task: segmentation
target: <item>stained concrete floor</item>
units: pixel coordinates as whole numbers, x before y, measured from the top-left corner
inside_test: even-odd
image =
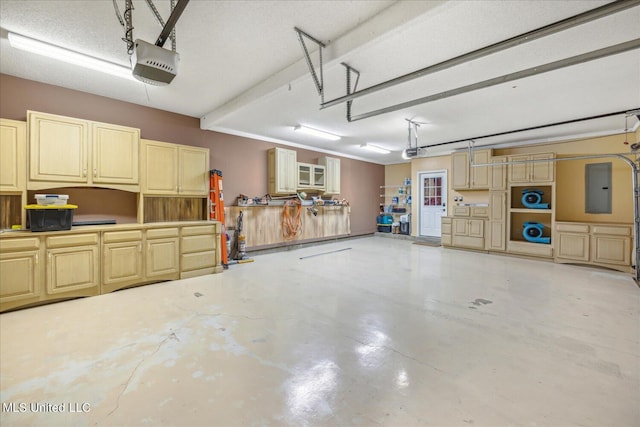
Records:
[[[98,426],[495,426],[640,426],[640,289],[626,273],[417,245],[409,241],[370,237],[257,256],[255,262],[233,266],[222,274],[141,287],[109,294],[7,313],[0,315],[1,425]]]

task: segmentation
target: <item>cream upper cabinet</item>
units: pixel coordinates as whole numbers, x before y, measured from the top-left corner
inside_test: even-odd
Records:
[[[296,190],[324,191],[326,187],[326,171],[325,166],[298,162],[297,165],[297,185]]]
[[[282,194],[291,194],[297,192],[298,182],[298,172],[297,155],[296,151],[276,147],[268,150],[268,192],[273,195]]]
[[[44,113],[28,111],[29,139],[29,189],[42,189],[57,184],[85,186],[96,185],[132,191],[138,191],[139,175],[139,129],[101,123]]]
[[[142,182],[142,192],[147,194],[170,195],[179,195],[208,196],[209,150],[202,148],[148,140],[142,140],[142,160],[144,175]]]
[[[139,149],[140,133],[139,129],[95,122],[91,124],[92,134],[92,146],[93,156],[91,181],[95,184],[109,183],[118,184],[139,184]]]
[[[26,123],[24,122],[5,119],[0,119],[0,191],[22,191],[26,189]]]
[[[452,154],[452,188],[455,190],[484,190],[489,189],[490,183],[490,166],[471,166],[469,153],[467,151]],[[473,164],[488,164],[491,157],[492,150],[488,149],[482,150],[473,150]]]
[[[179,146],[179,168],[178,191],[180,195],[208,196],[209,168],[209,150],[197,147]]]
[[[89,121],[29,111],[28,115],[29,133],[29,179],[35,181],[61,182],[79,184],[87,183],[89,179],[88,161],[89,157]]]
[[[543,160],[552,159],[556,156],[552,153],[541,153],[539,154],[508,156],[509,162],[523,162],[509,165],[509,183],[549,183],[554,181],[554,174],[555,166],[553,161],[541,161]]]
[[[336,195],[340,193],[340,170],[341,164],[339,158],[327,157],[323,157],[319,159],[318,164],[325,166],[325,189],[324,194],[329,195]]]

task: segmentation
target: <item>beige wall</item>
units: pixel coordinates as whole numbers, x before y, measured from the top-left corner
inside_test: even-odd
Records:
[[[0,74],[0,117],[17,120],[26,120],[26,110],[32,110],[140,128],[142,138],[210,148],[210,168],[222,170],[223,174],[225,200],[227,205],[235,204],[238,194],[245,194],[251,197],[262,196],[267,193],[267,150],[277,144],[200,129],[200,119],[81,92]],[[351,234],[373,233],[376,228],[375,220],[379,207],[379,187],[384,184],[384,166],[341,157],[341,196],[351,203]],[[308,150],[296,149],[299,161],[312,163],[326,154]]]

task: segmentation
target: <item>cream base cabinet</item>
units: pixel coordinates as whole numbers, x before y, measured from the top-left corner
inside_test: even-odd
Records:
[[[106,293],[142,282],[144,277],[142,247],[142,230],[132,230],[130,231],[122,231],[104,232],[102,239],[102,253],[103,265],[102,272],[101,293]]]
[[[26,190],[26,123],[14,120],[0,119],[0,192],[17,192]]]
[[[555,261],[559,263],[571,263],[588,264],[629,272],[631,268],[632,242],[632,224],[604,224],[588,223],[556,222],[557,238],[557,248]]]
[[[340,194],[340,178],[341,172],[340,168],[341,166],[340,159],[336,158],[328,157],[323,157],[319,159],[318,164],[325,166],[326,182],[324,194],[327,195],[335,195]]]
[[[41,301],[43,295],[42,284],[42,268],[43,264],[40,238],[36,237],[8,239],[0,240],[0,311],[3,311]]]
[[[95,185],[129,191],[139,191],[139,149],[140,133],[138,129],[31,111],[28,111],[29,141],[29,177],[28,188],[32,190],[44,189],[64,185],[91,186]]]
[[[195,226],[186,226],[181,228],[180,247],[180,278],[185,278],[220,272],[222,271],[221,256],[218,244],[220,237],[221,228],[219,223],[214,224]]]
[[[298,185],[298,174],[297,151],[275,147],[268,150],[268,192],[272,195],[287,195],[296,193]]]
[[[485,247],[484,231],[485,225],[483,219],[452,218],[452,246],[483,250]]]
[[[489,194],[490,201],[489,216],[489,227],[487,243],[487,249],[491,251],[505,251],[507,238],[506,231],[506,215],[507,193],[504,191],[491,191]]]
[[[148,195],[171,195],[208,197],[209,167],[209,150],[202,148],[149,140],[142,140],[142,163],[144,167],[144,174],[142,182],[142,192]]]
[[[178,279],[180,274],[179,255],[179,229],[175,227],[151,229],[145,231],[145,279],[150,280],[173,280]]]
[[[100,282],[99,233],[88,233],[86,234],[72,234],[60,236],[52,236],[46,237],[46,292],[52,297],[91,296],[100,294]]]

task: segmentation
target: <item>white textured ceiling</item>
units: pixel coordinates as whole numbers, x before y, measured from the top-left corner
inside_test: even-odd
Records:
[[[328,45],[323,53],[325,101],[346,94],[343,61],[361,72],[358,90],[606,4],[607,1],[219,1],[191,0],[177,24],[177,50],[181,59],[178,75],[168,87],[153,87],[86,70],[11,48],[6,37],[7,30],[125,65],[130,61],[122,38],[125,32],[116,17],[112,0],[70,1],[0,0],[0,72],[200,118],[203,128],[314,148],[384,164],[401,162],[400,152],[408,146],[406,117],[425,123],[418,131],[419,145],[436,144],[640,107],[640,51],[636,50],[362,120],[347,122],[345,103],[323,110],[293,27],[298,27]],[[639,38],[640,5],[622,12],[354,100],[351,112],[355,115]],[[475,144],[548,141],[579,136],[622,132],[625,127],[624,114],[615,117],[478,140]],[[153,43],[162,29],[144,0],[134,0],[134,36]],[[305,124],[344,136],[339,142],[327,142],[292,132],[296,124]],[[359,146],[367,141],[394,151],[385,156],[364,151]],[[169,15],[169,0],[153,0],[165,21]],[[626,125],[631,128],[638,122],[632,118]],[[125,0],[117,0],[121,12]]]

